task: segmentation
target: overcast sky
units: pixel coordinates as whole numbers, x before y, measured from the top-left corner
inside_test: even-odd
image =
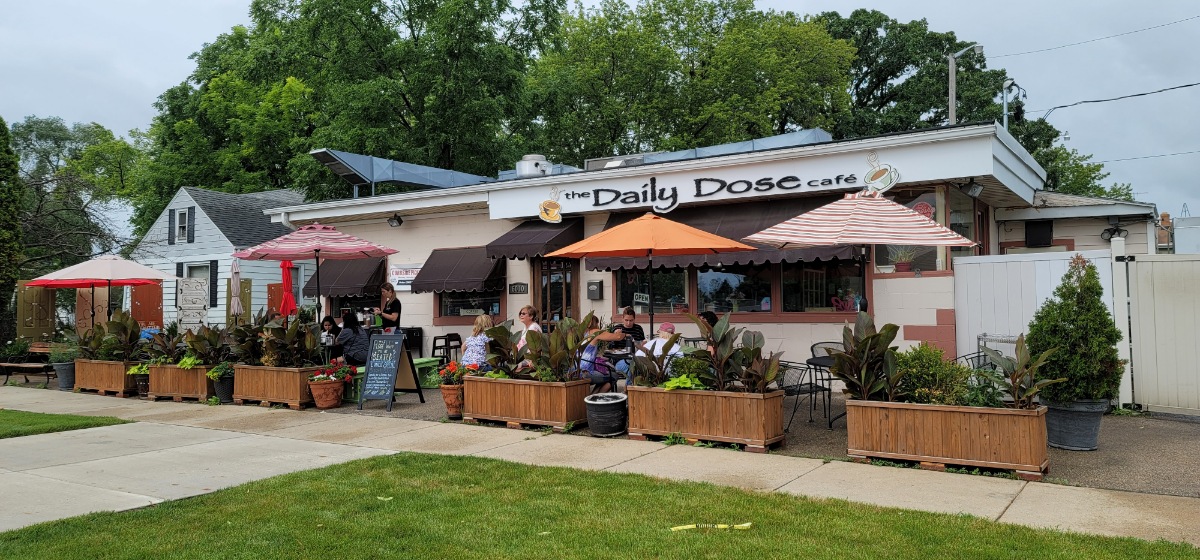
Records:
[[[10,124],[31,115],[60,117],[69,123],[95,121],[124,136],[131,129],[147,129],[155,113],[152,104],[162,92],[186,79],[195,66],[188,56],[235,25],[248,24],[248,0],[111,0],[104,2],[49,0],[28,1],[6,0],[0,24],[0,113]],[[1027,107],[1033,111],[1085,100],[1106,98],[1200,82],[1200,55],[1187,38],[1200,35],[1200,19],[1043,53],[1005,57],[999,55],[1049,48],[1137,30],[1200,15],[1200,4],[1183,0],[1147,0],[1133,4],[1108,0],[1013,0],[1004,3],[939,0],[879,0],[874,2],[757,0],[758,8],[808,13],[836,10],[845,15],[859,7],[877,9],[901,21],[925,18],[934,31],[954,31],[960,39],[983,43],[990,67],[1005,68],[1028,93]],[[1145,97],[1055,110],[1049,121],[1071,135],[1067,144],[1102,161],[1200,150],[1200,136],[1196,131],[1200,86]],[[1200,195],[1188,168],[1200,166],[1200,153],[1108,163],[1109,180],[1132,183],[1135,197],[1177,216],[1186,202],[1194,215],[1200,215]]]

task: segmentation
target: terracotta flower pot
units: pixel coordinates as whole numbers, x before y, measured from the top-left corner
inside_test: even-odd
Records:
[[[898,262],[894,264],[896,272],[910,272],[912,268],[912,262]]]
[[[317,408],[322,409],[328,409],[340,406],[344,390],[344,382],[341,380],[333,380],[329,381],[309,381],[309,387]]]
[[[439,385],[441,392],[447,411],[449,419],[462,419],[462,412],[464,396],[463,385]]]

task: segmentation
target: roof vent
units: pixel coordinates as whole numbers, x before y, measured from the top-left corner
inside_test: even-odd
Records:
[[[543,155],[533,154],[523,156],[520,161],[516,163],[516,174],[517,178],[523,178],[538,177],[550,174],[550,164]]]

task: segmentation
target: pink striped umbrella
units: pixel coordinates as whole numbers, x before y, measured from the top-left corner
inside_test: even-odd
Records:
[[[769,245],[779,248],[800,248],[837,245],[872,245],[877,244],[931,246],[974,246],[974,242],[919,213],[885,198],[879,193],[847,193],[844,198],[813,210],[749,236],[745,240]]]
[[[316,282],[318,295],[317,316],[320,317],[320,259],[349,260],[360,258],[380,258],[397,252],[396,250],[341,232],[332,226],[314,223],[264,243],[233,253],[234,257],[252,260],[302,260],[311,257],[317,261]]]

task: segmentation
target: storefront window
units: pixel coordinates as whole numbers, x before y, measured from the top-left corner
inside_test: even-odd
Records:
[[[827,262],[782,263],[782,312],[817,312],[856,311],[861,307],[863,290],[862,271],[860,262],[835,260]]]
[[[470,292],[444,292],[439,294],[439,317],[474,317],[482,314],[501,315],[500,302],[503,292],[499,290],[492,291]]]
[[[688,301],[687,280],[687,272],[683,270],[670,270],[658,269],[653,272],[654,288],[654,310],[655,314],[670,313],[684,313],[692,311]],[[618,270],[615,275],[618,309],[633,306],[638,315],[649,312],[649,274],[643,270]]]
[[[709,310],[719,314],[727,312],[770,312],[772,308],[771,294],[772,290],[772,276],[770,266],[749,266],[737,265],[718,268],[701,268],[697,276],[697,289],[700,311]]]
[[[928,271],[937,270],[937,263],[938,252],[936,247],[928,246],[894,245],[879,245],[876,250],[875,263],[879,265],[895,265],[906,262],[911,270],[917,270]],[[918,189],[896,190],[888,191],[886,196],[893,201],[919,213],[937,222],[939,213],[937,193],[931,186]]]
[[[982,240],[979,234],[979,217],[976,207],[976,200],[968,196],[956,188],[948,188],[948,197],[950,210],[948,227],[957,233],[973,241],[980,242]],[[979,255],[977,247],[951,247],[951,257]]]

